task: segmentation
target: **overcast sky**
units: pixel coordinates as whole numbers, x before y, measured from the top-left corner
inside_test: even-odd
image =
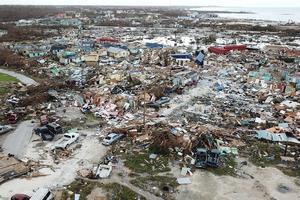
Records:
[[[160,6],[158,5],[169,6],[179,5],[192,6],[205,6],[209,5],[226,6],[249,7],[300,7],[300,0],[210,0],[206,1],[196,0],[0,0],[0,4],[19,4],[42,5],[153,5]]]

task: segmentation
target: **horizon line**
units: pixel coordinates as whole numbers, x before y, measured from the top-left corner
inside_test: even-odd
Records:
[[[300,6],[296,6],[292,7],[288,6],[247,6],[249,7],[241,6],[231,6],[205,5],[138,5],[140,4],[134,5],[116,5],[98,4],[1,4],[0,2],[0,6],[94,6],[113,7],[188,7],[197,8],[214,7],[229,8],[227,7],[236,8],[300,8]]]

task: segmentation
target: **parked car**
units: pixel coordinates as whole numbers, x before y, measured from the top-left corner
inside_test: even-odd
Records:
[[[0,124],[0,134],[3,134],[8,132],[14,129],[12,128],[14,127],[7,125],[5,125],[1,126]]]
[[[16,194],[12,196],[11,199],[12,200],[29,200],[30,198],[31,197],[25,194]]]
[[[206,167],[207,159],[207,149],[203,148],[197,148],[196,152],[195,165],[198,168],[204,168]]]
[[[15,105],[19,103],[20,99],[14,96],[11,96],[8,100],[7,98],[7,102],[13,104],[11,105]]]
[[[108,178],[110,175],[112,171],[112,166],[110,165],[99,165],[96,172],[95,177],[98,178]]]
[[[38,188],[40,189],[36,190],[30,199],[31,200],[53,200],[54,198],[54,197],[50,190],[46,188]]]
[[[73,143],[78,140],[79,136],[79,134],[77,133],[66,133],[62,138],[57,141],[54,147],[57,149],[65,149]]]
[[[52,123],[50,123],[45,126],[50,130],[51,133],[56,134],[62,134],[63,132],[63,131],[62,127],[58,124],[54,122]]]
[[[122,138],[123,136],[124,138],[124,134],[112,133],[108,134],[103,140],[102,143],[103,145],[107,145],[107,146],[112,144],[116,142]]]
[[[13,124],[17,123],[18,117],[18,115],[16,113],[12,112],[8,112],[6,116],[8,123]]]
[[[48,128],[44,126],[45,127],[41,127],[34,129],[35,134],[36,134],[42,137],[42,140],[51,141],[54,139],[55,135],[55,134],[52,133]]]

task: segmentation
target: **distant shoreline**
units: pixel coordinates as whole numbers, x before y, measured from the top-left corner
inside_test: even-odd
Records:
[[[256,14],[255,12],[239,11],[236,12],[232,11],[208,11],[202,10],[204,11],[200,10],[202,11],[197,10],[197,12],[205,14],[209,13],[216,14]]]

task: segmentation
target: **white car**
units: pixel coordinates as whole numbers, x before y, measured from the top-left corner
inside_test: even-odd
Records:
[[[65,149],[73,143],[78,140],[79,136],[79,134],[77,133],[67,133],[65,134],[64,134],[62,138],[58,140],[55,144],[55,148],[58,149]]]
[[[46,188],[38,188],[40,189],[36,190],[30,199],[31,200],[53,200],[54,198],[54,197],[50,190]]]
[[[116,142],[124,136],[123,134],[112,133],[108,134],[103,140],[102,143],[103,145],[107,145],[107,146],[112,144]]]
[[[112,171],[112,166],[110,165],[99,165],[96,172],[96,177],[99,178],[108,178],[110,175]]]
[[[3,134],[8,132],[14,129],[12,128],[14,127],[7,125],[2,125],[4,126],[0,125],[0,134]]]

